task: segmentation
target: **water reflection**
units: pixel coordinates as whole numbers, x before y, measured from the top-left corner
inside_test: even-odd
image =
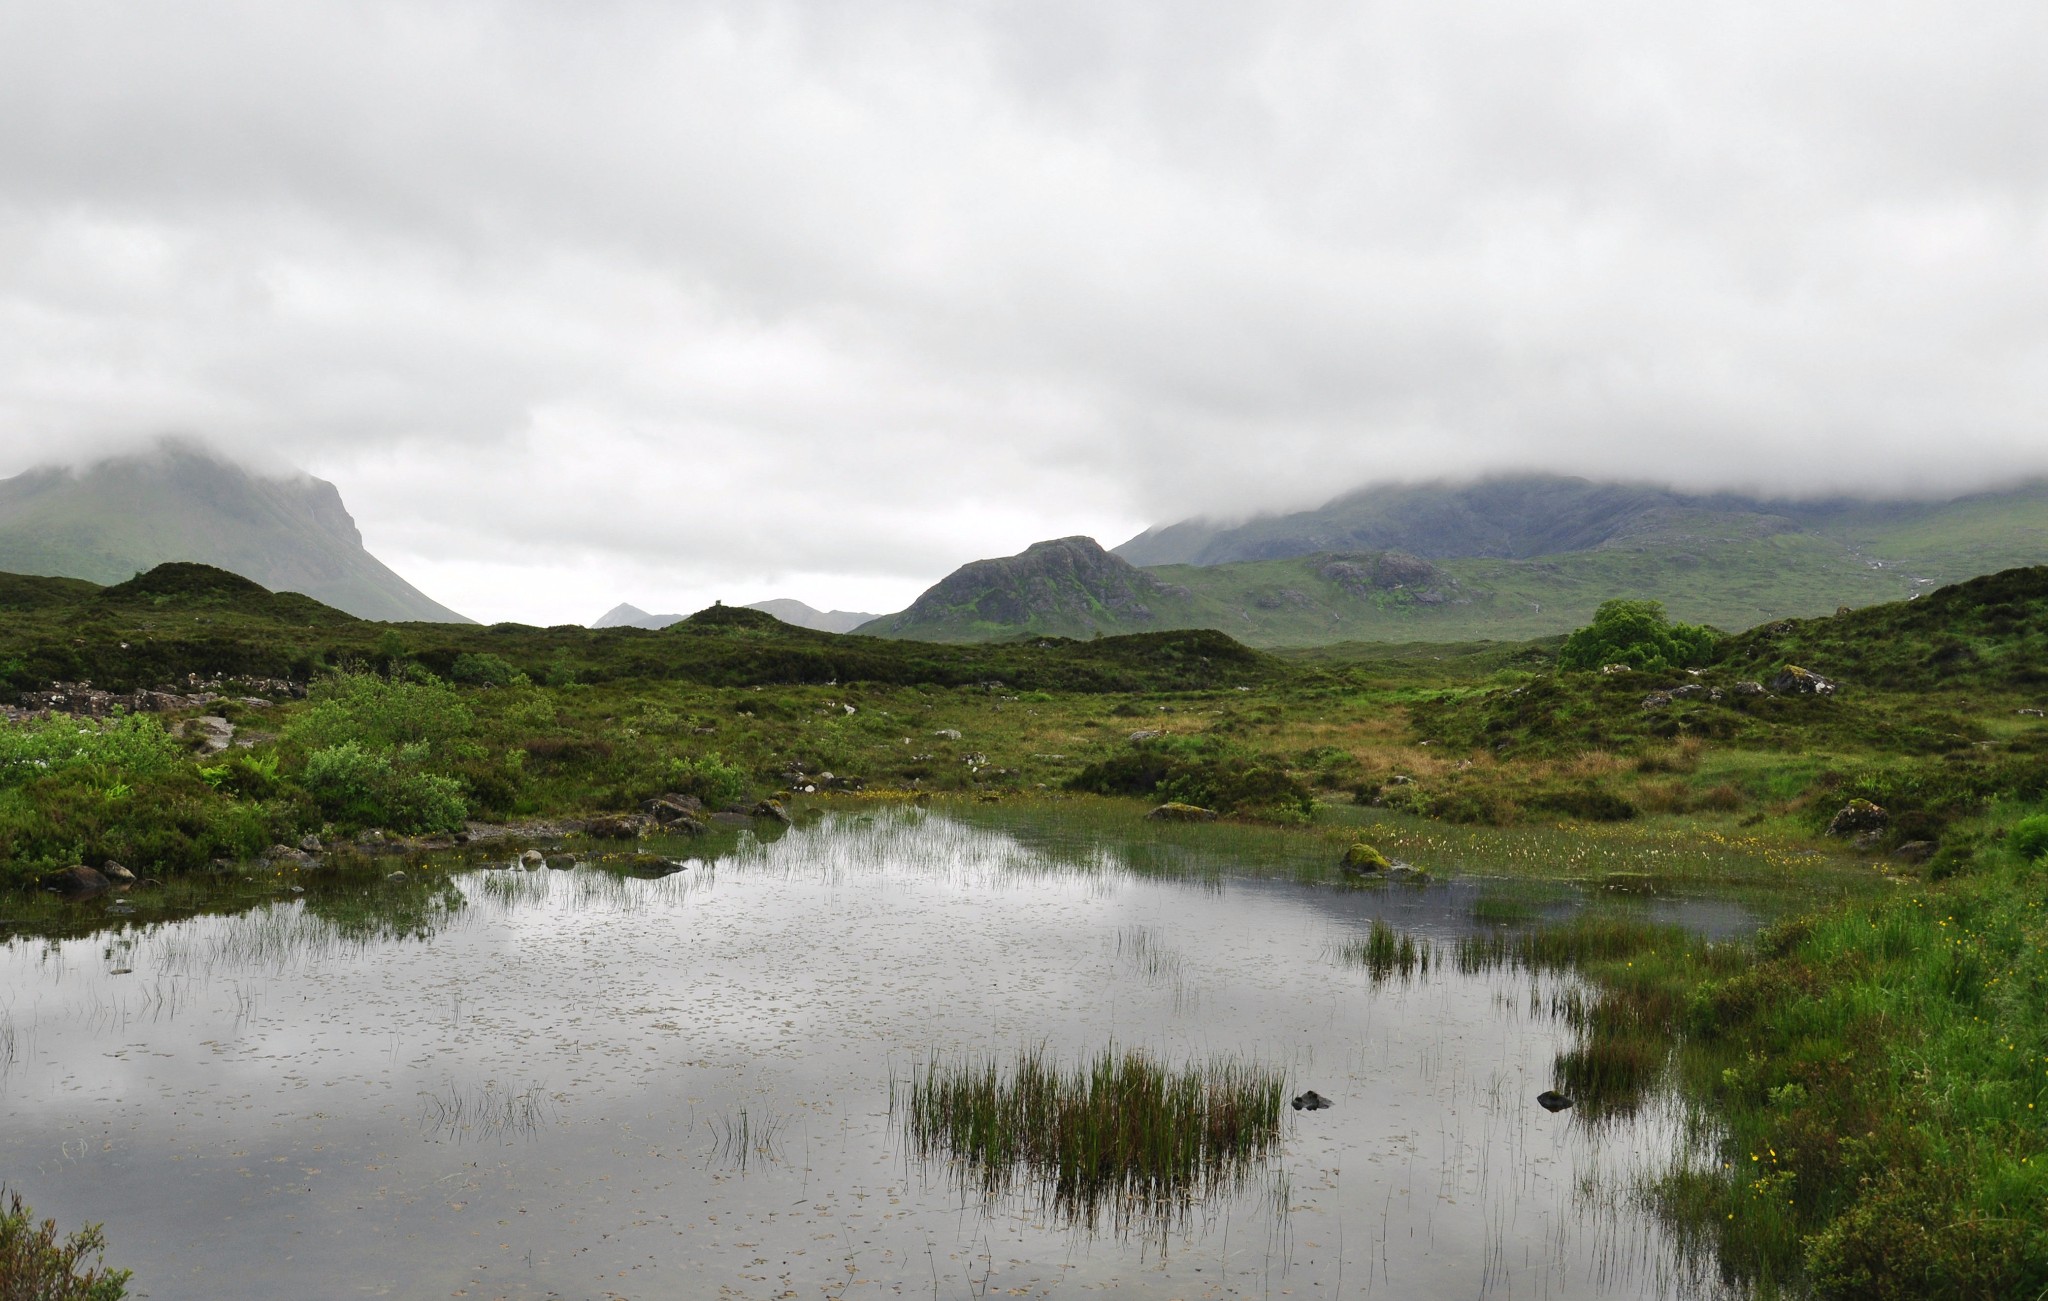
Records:
[[[1394,892],[1303,887],[1283,862],[1247,878],[1190,839],[1172,844],[1186,878],[1123,843],[903,809],[800,826],[776,840],[645,847],[688,865],[652,880],[598,867],[369,873],[113,933],[9,942],[0,953],[0,1163],[43,1215],[107,1222],[116,1257],[154,1298],[454,1294],[501,1296],[983,1294],[1112,1288],[1134,1295],[1657,1296],[1706,1289],[1631,1193],[1639,1165],[1658,1166],[1682,1139],[1682,1118],[1661,1098],[1599,1127],[1533,1106],[1573,1037],[1551,1007],[1578,987],[1567,971],[1441,963],[1396,980],[1333,957],[1386,926],[1395,946],[1483,933],[1503,923],[1483,884],[1452,880]],[[964,1182],[948,1157],[921,1163],[890,1110],[890,1086],[935,1061],[1091,1060],[1113,1045],[1173,1066],[1235,1059],[1337,1100],[1331,1111],[1287,1111],[1253,1178],[1224,1186],[1156,1236],[1074,1230],[1025,1189]],[[1539,915],[1584,904],[1554,893],[1528,903]]]

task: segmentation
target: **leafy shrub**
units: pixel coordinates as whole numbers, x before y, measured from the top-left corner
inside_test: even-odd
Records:
[[[726,762],[718,752],[712,752],[694,759],[675,759],[669,766],[669,786],[677,792],[694,796],[703,801],[706,806],[716,808],[739,802],[748,793],[749,785],[746,773],[741,769]]]
[[[464,652],[456,657],[449,670],[449,676],[453,681],[467,685],[491,687],[501,687],[524,684],[527,680],[526,676],[501,656],[489,652],[475,653]]]
[[[2048,855],[2048,813],[2024,818],[2014,826],[2008,835],[2007,844],[2023,861],[2034,862]]]
[[[86,1225],[59,1244],[54,1220],[45,1220],[38,1226],[18,1192],[0,1206],[0,1297],[25,1301],[117,1301],[127,1295],[126,1286],[132,1271],[103,1268],[104,1237],[100,1225]],[[88,1255],[94,1258],[92,1266],[82,1265]]]
[[[1562,670],[1594,670],[1608,664],[1624,664],[1640,670],[1658,671],[1707,665],[1716,649],[1716,635],[1706,627],[1670,622],[1660,601],[1616,598],[1599,606],[1591,623],[1568,636],[1556,662]]]
[[[387,679],[371,674],[339,673],[316,683],[309,693],[310,707],[286,730],[286,739],[311,751],[353,742],[372,750],[417,745],[426,746],[434,757],[452,756],[475,731],[475,719],[459,693],[443,681],[427,675]]]
[[[179,745],[152,715],[123,715],[100,722],[59,715],[0,726],[0,787],[19,785],[72,768],[89,768],[126,778],[164,771],[175,765],[182,755]]]
[[[421,746],[401,747],[395,755],[371,751],[353,740],[315,750],[308,758],[301,781],[327,818],[346,826],[378,826],[404,832],[444,831],[459,828],[468,813],[461,785],[452,778],[418,770],[417,765],[424,756]]]

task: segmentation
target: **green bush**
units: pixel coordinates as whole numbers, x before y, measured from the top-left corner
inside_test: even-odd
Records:
[[[128,782],[107,780],[91,770],[70,770],[15,789],[0,789],[0,882],[28,883],[43,872],[82,862],[96,865],[113,859],[145,876],[202,868],[215,859],[245,859],[283,837],[303,819],[289,798],[259,802],[228,798],[211,789],[190,766]]]
[[[86,1225],[59,1244],[54,1220],[46,1220],[38,1225],[19,1194],[11,1194],[0,1208],[0,1296],[10,1301],[114,1301],[127,1296],[126,1286],[132,1271],[107,1269],[103,1267],[104,1237],[99,1225]],[[88,1256],[94,1257],[90,1267],[83,1263]]]
[[[424,674],[387,679],[372,674],[340,673],[316,683],[309,694],[310,707],[286,729],[285,738],[309,752],[352,742],[374,751],[404,746],[426,746],[433,758],[460,757],[469,749],[462,744],[475,733],[475,719],[459,693],[445,682]]]
[[[699,798],[707,807],[716,808],[740,802],[750,789],[747,774],[741,769],[726,762],[718,752],[712,752],[694,759],[675,759],[669,766],[669,785],[671,790]]]
[[[2024,861],[2033,862],[2048,854],[2048,814],[2029,816],[2017,823],[2008,834],[2007,845]]]
[[[1716,635],[1706,627],[1670,622],[1660,601],[1617,598],[1600,604],[1591,623],[1569,635],[1558,655],[1558,667],[1569,670],[1594,670],[1609,664],[1624,664],[1639,670],[1656,671],[1702,666],[1710,662],[1716,649]]]
[[[456,657],[449,670],[449,676],[453,681],[471,686],[501,687],[526,684],[528,680],[526,676],[501,656],[489,652],[475,653],[464,652]]]
[[[419,770],[417,764],[425,758],[422,746],[403,746],[393,754],[375,752],[352,740],[317,750],[309,754],[301,781],[327,819],[349,827],[376,826],[403,832],[449,831],[459,828],[468,814],[460,783],[451,778]]]
[[[152,715],[124,715],[101,721],[56,715],[0,726],[0,787],[25,784],[73,768],[89,768],[128,778],[164,771],[176,765],[183,755],[178,744]]]

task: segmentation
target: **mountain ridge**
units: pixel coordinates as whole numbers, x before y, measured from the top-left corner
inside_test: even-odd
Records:
[[[273,477],[253,473],[193,443],[167,440],[146,451],[103,460],[79,469],[40,466],[0,482],[0,571],[77,578],[111,586],[165,562],[184,561],[209,565],[240,575],[272,591],[295,591],[358,617],[403,622],[472,622],[423,594],[364,548],[360,532],[334,484],[311,476]]]

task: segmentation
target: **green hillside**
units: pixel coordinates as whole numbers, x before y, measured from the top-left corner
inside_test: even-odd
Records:
[[[169,441],[141,454],[104,461],[82,470],[37,469],[0,482],[0,571],[114,583],[165,562],[190,561],[224,568],[272,590],[300,592],[359,617],[399,621],[465,622],[462,616],[425,596],[363,548],[360,534],[333,484],[308,477],[267,479],[197,448]]]

